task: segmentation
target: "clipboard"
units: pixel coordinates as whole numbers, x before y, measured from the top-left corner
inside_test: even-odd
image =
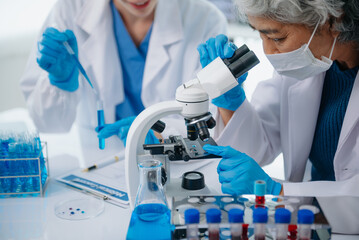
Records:
[[[63,175],[56,178],[57,181],[63,183],[72,188],[93,196],[100,198],[107,202],[123,208],[129,208],[129,200],[128,195],[126,191],[125,175],[124,171],[124,162],[123,158],[118,162],[116,162],[105,167],[88,172],[83,172],[82,169],[75,169],[75,170]]]

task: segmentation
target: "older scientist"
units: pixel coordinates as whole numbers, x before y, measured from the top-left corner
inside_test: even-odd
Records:
[[[39,130],[43,132],[64,132],[69,131],[76,119],[80,133],[81,142],[86,158],[97,159],[121,150],[122,142],[126,141],[127,133],[134,117],[146,107],[159,102],[174,99],[176,87],[191,79],[200,68],[196,46],[209,38],[225,32],[227,24],[224,15],[213,5],[203,0],[72,0],[60,0],[56,4],[45,23],[36,49],[32,52],[21,84],[31,116]],[[116,135],[106,147],[106,151],[102,152],[98,150],[97,134],[94,129],[97,125],[96,116],[96,98],[88,84],[79,80],[79,71],[62,44],[66,40],[78,55],[81,62],[104,103],[105,118],[108,125],[99,132],[99,137],[106,138]],[[177,119],[168,119],[169,132],[184,123],[182,118],[181,124],[176,124]],[[152,132],[148,137],[149,141],[157,141]],[[64,32],[50,27],[52,25],[61,27]]]
[[[246,100],[243,89],[239,87],[215,100],[221,114],[219,127],[216,129],[217,143],[228,147],[205,145],[206,151],[223,157],[217,168],[223,192],[233,194],[253,193],[253,182],[258,179],[266,180],[267,184],[267,193],[302,196],[313,196],[317,194],[336,195],[350,195],[359,196],[359,113],[358,109],[359,97],[359,2],[355,0],[320,0],[316,1],[304,0],[267,0],[263,1],[249,0],[238,0],[239,8],[245,14],[246,18],[252,28],[258,31],[262,40],[265,54],[275,69],[272,79],[259,83],[250,103]],[[282,184],[270,178],[259,165],[270,164],[281,152],[283,153],[286,182]],[[207,63],[230,45],[215,38],[216,44],[202,44],[199,48],[202,63]],[[303,182],[306,167],[308,159],[312,165],[310,182]],[[227,51],[230,57],[233,54]]]

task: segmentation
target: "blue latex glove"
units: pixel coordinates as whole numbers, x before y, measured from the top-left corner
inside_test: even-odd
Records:
[[[220,162],[217,168],[217,171],[219,175],[219,180],[222,185],[222,192],[233,195],[250,194],[254,194],[254,184],[256,180],[264,180],[266,183],[266,190],[268,194],[279,195],[281,191],[282,185],[279,183],[271,179],[258,164],[257,162],[247,155],[236,150],[228,146],[225,147],[221,146],[214,146],[207,144],[202,148],[208,153],[220,156],[223,158]]]
[[[54,28],[47,28],[44,32],[41,39],[38,43],[37,62],[40,67],[49,73],[49,78],[51,84],[56,86],[63,90],[72,92],[78,89],[79,84],[78,81],[78,76],[79,72],[71,55],[67,51],[63,44],[66,40],[77,56],[78,50],[76,38],[74,34],[71,30],[67,30],[63,32],[61,32]]]
[[[126,144],[128,132],[132,124],[136,117],[137,116],[132,116],[120,120],[112,124],[105,124],[105,125],[99,132],[97,127],[95,130],[98,132],[98,137],[101,138],[107,138],[116,135],[122,140],[125,146],[126,146]],[[157,137],[155,136],[154,131],[150,129],[146,136],[145,140],[145,144],[155,144],[160,143]]]
[[[234,53],[237,48],[233,43],[229,42],[227,37],[222,34],[212,38],[208,39],[205,44],[200,44],[197,49],[199,53],[200,57],[200,62],[203,68],[219,56],[222,59],[228,58],[232,57]],[[235,87],[222,95],[212,100],[213,104],[219,107],[234,111],[242,104],[246,97],[243,89],[241,86],[248,74],[248,72],[237,79],[239,84]]]

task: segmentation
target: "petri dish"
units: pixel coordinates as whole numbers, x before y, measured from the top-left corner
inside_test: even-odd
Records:
[[[81,198],[77,199],[73,199],[59,202],[55,205],[55,209],[54,210],[57,217],[68,220],[82,220],[96,217],[97,216],[103,212],[104,208],[104,202],[105,201],[94,198]]]

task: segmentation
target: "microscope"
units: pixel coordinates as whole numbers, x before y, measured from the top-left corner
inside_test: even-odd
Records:
[[[247,48],[246,44],[237,49],[232,57],[223,60],[219,57],[214,60],[203,69],[197,73],[197,77],[182,85],[176,89],[176,101],[167,101],[158,103],[147,108],[138,115],[132,124],[129,131],[127,139],[127,144],[125,152],[125,169],[127,189],[131,208],[133,209],[139,182],[139,178],[138,163],[147,158],[153,157],[161,161],[163,165],[162,174],[162,181],[167,196],[174,196],[179,194],[183,196],[191,195],[189,189],[197,190],[202,189],[200,194],[210,194],[210,190],[200,181],[190,181],[201,177],[199,172],[188,172],[187,181],[181,181],[181,179],[171,179],[170,174],[170,161],[186,161],[218,157],[210,155],[202,149],[203,145],[208,144],[217,145],[211,137],[208,129],[214,128],[216,123],[209,110],[209,97],[212,99],[218,97],[238,85],[237,78],[241,76],[260,62],[254,53]],[[187,128],[187,139],[180,136],[171,136],[159,144],[144,145],[145,138],[150,128],[161,133],[166,126],[159,119],[172,114],[179,114],[184,118],[184,122]],[[196,190],[196,194],[200,193]]]

